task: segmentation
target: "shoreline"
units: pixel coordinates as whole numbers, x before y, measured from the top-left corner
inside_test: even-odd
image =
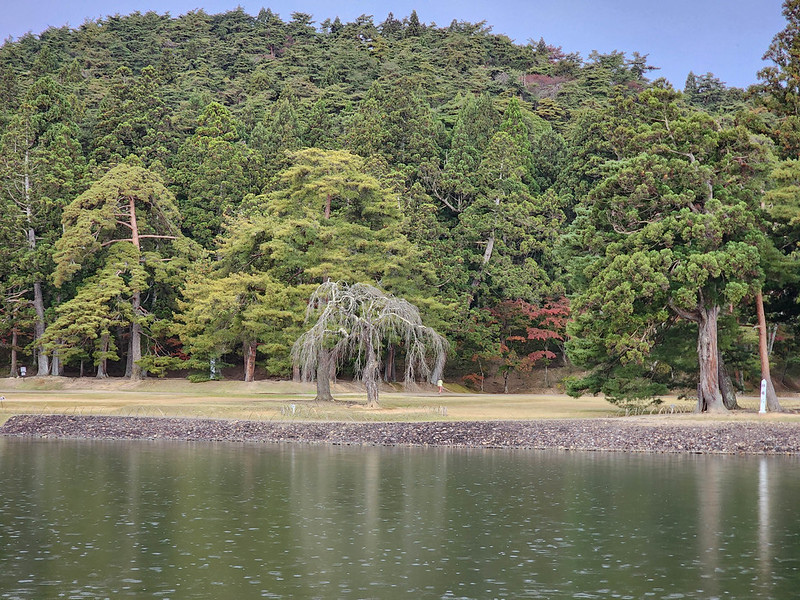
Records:
[[[701,454],[734,454],[789,455],[800,454],[800,423],[751,423],[710,422],[701,424],[649,423],[632,418],[588,419],[563,419],[528,421],[439,421],[417,422],[290,422],[154,417],[119,417],[52,415],[18,415],[10,418],[0,429],[0,436],[54,439],[117,440],[165,440],[195,442],[292,443],[345,445],[514,449]]]

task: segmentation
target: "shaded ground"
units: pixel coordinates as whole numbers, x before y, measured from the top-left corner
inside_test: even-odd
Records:
[[[582,419],[574,420],[384,423],[301,422],[285,423],[237,420],[72,416],[62,415],[22,415],[10,418],[0,430],[0,435],[51,438],[174,440],[197,441],[322,443],[344,445],[430,446],[476,448],[560,449],[565,450],[719,454],[800,454],[800,423],[709,422],[703,423],[688,421],[680,424],[631,419]]]

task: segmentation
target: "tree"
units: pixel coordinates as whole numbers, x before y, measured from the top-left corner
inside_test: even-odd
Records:
[[[759,230],[757,192],[766,159],[760,146],[741,128],[724,128],[704,113],[684,109],[671,89],[652,89],[630,99],[618,99],[621,109],[643,124],[626,132],[620,143],[619,159],[606,162],[607,177],[586,196],[570,232],[585,257],[565,265],[582,282],[573,306],[575,319],[570,329],[569,351],[576,362],[596,370],[571,390],[599,390],[603,380],[647,376],[650,351],[676,317],[696,324],[699,367],[698,410],[726,411],[720,384],[720,355],[717,344],[717,324],[722,306],[736,305],[757,291],[763,280],[759,247],[765,239]]]
[[[169,154],[168,148],[169,126],[167,108],[161,96],[162,80],[153,66],[146,66],[137,78],[128,67],[120,67],[115,74],[112,85],[101,102],[95,127],[94,145],[91,157],[95,164],[108,167],[131,155],[136,155],[149,167],[157,160],[165,164]]]
[[[83,270],[96,272],[118,260],[126,272],[125,283],[130,305],[127,321],[131,326],[126,375],[134,380],[144,377],[141,365],[143,327],[150,315],[142,303],[142,297],[157,281],[169,281],[176,284],[176,277],[186,266],[188,258],[199,254],[195,245],[181,235],[178,227],[179,215],[173,196],[165,187],[158,176],[139,165],[136,160],[130,160],[111,169],[98,181],[65,208],[63,216],[63,234],[56,244],[54,281],[57,286],[61,286]]]
[[[531,191],[531,154],[527,127],[522,120],[518,104],[511,102],[501,129],[492,138],[485,153],[479,169],[481,187],[478,196],[460,216],[465,237],[483,252],[473,257],[473,270],[469,304],[486,307],[504,299],[538,300],[549,293],[550,279],[545,267],[549,260],[549,253],[564,216],[560,209],[558,197],[551,193],[535,194]]]
[[[179,302],[180,312],[176,317],[178,322],[174,328],[178,333],[186,351],[191,354],[195,363],[201,359],[219,361],[237,345],[241,346],[244,363],[244,380],[249,383],[255,380],[256,353],[259,348],[267,353],[269,371],[274,374],[284,374],[288,367],[285,354],[277,350],[290,346],[298,332],[301,319],[297,310],[300,288],[287,287],[275,281],[266,273],[235,273],[222,277],[213,272],[207,274],[200,271],[188,281],[183,290],[183,300]]]
[[[500,123],[500,116],[494,107],[488,93],[476,98],[469,96],[459,112],[453,129],[450,148],[441,171],[431,175],[426,182],[432,191],[433,195],[455,214],[461,213],[472,201],[477,194],[480,183],[478,171],[485,152]]]
[[[284,97],[272,105],[269,113],[262,122],[258,123],[253,131],[251,139],[251,146],[262,154],[270,171],[274,173],[287,166],[285,151],[297,150],[301,145],[303,129],[295,108],[289,98]]]
[[[418,309],[406,300],[387,294],[368,284],[350,284],[329,281],[320,285],[310,297],[307,320],[316,317],[316,322],[296,342],[292,351],[293,360],[299,365],[305,380],[317,373],[322,349],[328,349],[336,362],[354,358],[356,375],[365,382],[368,407],[378,407],[378,389],[380,362],[379,352],[387,339],[395,339],[405,347],[405,382],[413,382],[418,374],[425,378],[434,370],[442,371],[447,349],[447,341],[432,329],[423,325]],[[435,369],[428,364],[432,357]]]
[[[488,311],[497,323],[500,336],[499,344],[497,350],[500,363],[500,371],[504,379],[504,393],[508,393],[508,378],[514,370],[529,371],[540,362],[545,368],[545,385],[549,386],[548,371],[549,362],[558,356],[553,350],[558,350],[564,355],[563,342],[566,335],[566,325],[569,315],[569,310],[566,298],[556,300],[537,305],[521,300],[511,301],[506,299]]]
[[[183,228],[191,238],[208,248],[212,246],[216,237],[221,231],[221,225],[224,215],[233,211],[247,194],[258,191],[258,180],[262,161],[256,160],[256,154],[247,148],[239,138],[234,121],[229,111],[221,104],[215,102],[208,105],[198,118],[196,131],[180,147],[171,173],[177,202],[183,217]]]
[[[128,280],[131,274],[131,256],[126,252],[131,249],[120,244],[110,254],[102,268],[79,288],[75,297],[56,307],[56,318],[48,327],[41,339],[41,350],[48,355],[57,354],[66,365],[76,358],[81,359],[81,367],[86,356],[90,356],[97,368],[96,378],[108,378],[108,360],[118,360],[117,346],[114,335],[115,329],[131,322],[134,318],[131,302],[132,292]]]
[[[84,172],[84,162],[70,100],[62,93],[59,85],[48,76],[37,81],[26,94],[24,101],[0,139],[0,210],[3,216],[1,225],[15,264],[11,277],[32,296],[31,301],[36,317],[33,322],[35,343],[43,335],[46,325],[45,284],[52,268],[53,243],[57,235],[62,209],[81,189]],[[38,353],[38,375],[49,374],[49,362],[46,355]]]
[[[308,148],[287,155],[293,165],[278,175],[277,189],[266,195],[248,199],[241,214],[228,224],[228,231],[219,250],[219,276],[223,277],[236,272],[265,273],[285,286],[294,287],[319,284],[329,279],[346,279],[375,283],[411,297],[418,297],[431,278],[427,262],[401,231],[402,222],[396,197],[381,180],[371,173],[365,160],[348,152]],[[318,377],[318,385],[327,384],[327,377]]]
[[[787,21],[787,25],[782,31],[775,35],[769,48],[762,58],[774,63],[758,71],[757,77],[762,81],[761,88],[766,94],[769,107],[783,115],[798,117],[800,113],[800,50],[797,45],[800,38],[800,0],[784,0],[782,12]]]

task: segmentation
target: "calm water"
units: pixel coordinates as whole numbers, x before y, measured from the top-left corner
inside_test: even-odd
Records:
[[[794,458],[667,456],[573,453],[228,445],[133,442],[30,441],[0,438],[0,598],[665,598],[793,598],[800,594],[800,461]]]

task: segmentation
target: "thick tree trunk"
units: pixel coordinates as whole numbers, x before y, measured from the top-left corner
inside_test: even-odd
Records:
[[[41,284],[39,281],[33,283],[34,293],[34,308],[36,316],[34,324],[34,342],[38,341],[43,336],[45,329],[45,313],[44,302]],[[49,372],[49,364],[48,357],[39,348],[38,355],[38,366],[37,375],[47,375]]]
[[[243,343],[244,365],[244,378],[245,382],[252,382],[256,379],[254,378],[256,359],[256,350],[257,346],[256,342],[248,341]]]
[[[131,368],[131,334],[130,336],[131,329],[129,325],[125,331],[121,331],[119,335],[120,340],[123,341],[125,340],[125,336],[127,333],[127,348],[125,356],[126,361],[126,365],[124,377],[126,378],[130,378],[132,369]]]
[[[739,409],[734,387],[732,381],[725,365],[722,353],[718,347],[718,373],[720,385],[720,389],[725,407],[730,410]]]
[[[301,377],[301,371],[299,365],[293,365],[292,374],[292,381],[296,383],[297,383],[301,382],[302,378]]]
[[[316,401],[333,401],[334,399],[331,393],[330,384],[330,378],[332,358],[331,354],[327,349],[321,348],[319,351],[319,359],[316,372],[316,382],[317,394],[315,398]]]
[[[366,362],[362,376],[365,386],[367,394],[367,406],[370,408],[376,408],[379,406],[378,395],[379,364],[375,350],[370,340],[368,340],[365,346]]]
[[[766,396],[767,404],[767,410],[777,412],[784,412],[777,397],[771,378],[768,347],[767,330],[763,300],[763,295],[759,289],[756,299],[756,304],[758,321],[759,341],[759,353],[761,368],[761,378],[767,382]]]
[[[15,378],[18,377],[17,354],[18,335],[18,331],[15,326],[12,330],[11,357],[11,361],[10,376]]]
[[[699,319],[698,324],[698,337],[697,348],[699,363],[700,376],[698,388],[698,403],[697,408],[698,412],[722,413],[727,412],[720,390],[719,379],[718,351],[717,340],[717,323],[720,310],[718,306],[707,308],[701,306],[698,310]]]
[[[62,375],[62,368],[60,358],[57,350],[54,350],[51,359],[51,370],[50,374],[53,376],[58,376]]]

